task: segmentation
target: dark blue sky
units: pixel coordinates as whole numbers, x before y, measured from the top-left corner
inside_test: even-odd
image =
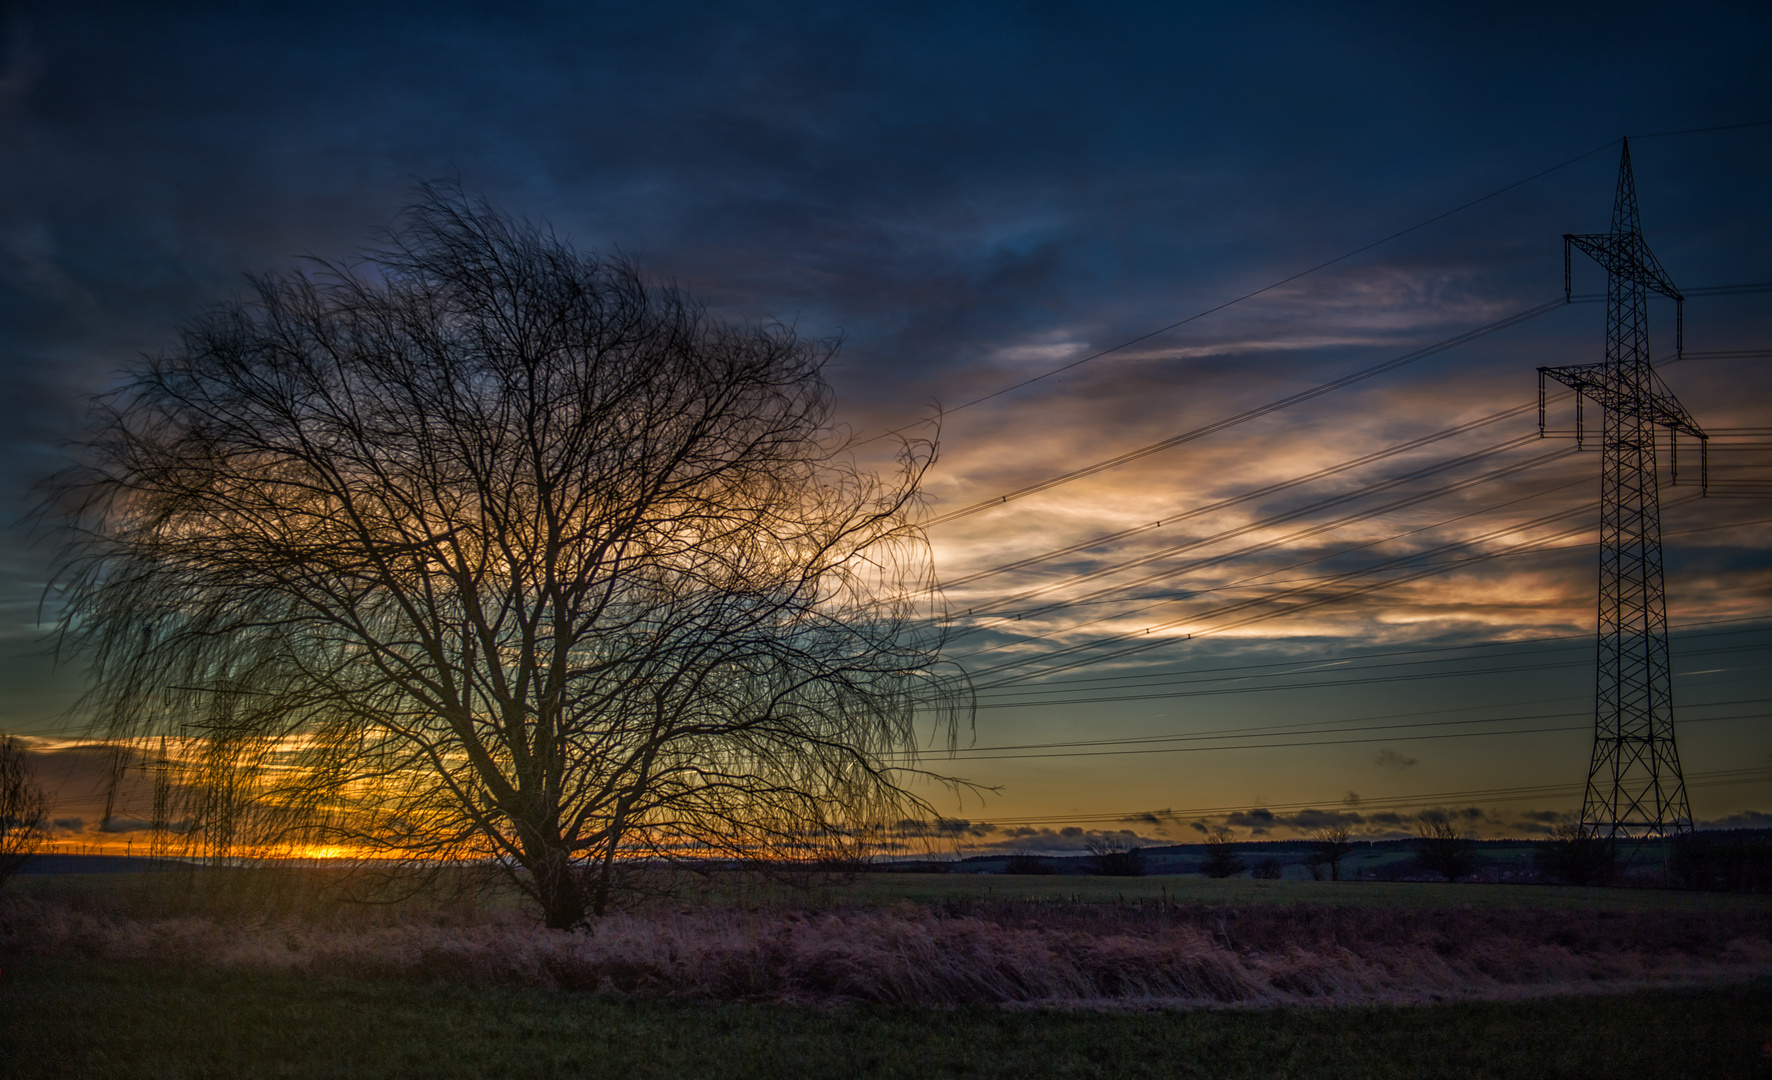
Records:
[[[83,400],[136,352],[168,346],[180,321],[305,253],[344,257],[394,221],[415,179],[454,178],[509,211],[546,219],[584,246],[626,251],[736,317],[784,319],[847,342],[831,374],[845,421],[871,432],[950,407],[1260,287],[1630,134],[1772,120],[1772,10],[1761,4],[1490,5],[1456,11],[1421,5],[602,4],[400,5],[93,4],[12,4],[0,97],[0,493],[11,519],[79,424]],[[1616,146],[1274,293],[945,420],[937,512],[1099,460],[1555,297],[1561,289],[1560,233],[1605,229],[1618,153]],[[1312,406],[934,535],[948,578],[1303,472],[1528,399],[1536,365],[1598,358],[1598,308],[1548,318]],[[1580,778],[1586,743],[1578,734],[1352,747],[1326,769],[1322,749],[1113,759],[1115,772],[1070,759],[954,767],[1006,790],[981,816],[1091,814],[1491,789]],[[1439,592],[1380,593],[1328,620],[1263,623],[1259,635],[1160,656],[1157,669],[1581,631],[1593,583],[1585,547],[1527,567],[1437,580]],[[1676,280],[1688,285],[1772,281],[1772,127],[1636,140],[1647,237]],[[1269,693],[1180,705],[985,710],[980,745],[1148,734],[1400,713],[1437,706],[1366,685],[1345,702]],[[1719,526],[1771,516],[1763,499],[1668,510],[1676,622],[1770,617],[1763,528]],[[49,734],[78,681],[31,651],[47,553],[14,528],[0,536],[0,598],[8,687],[0,727]],[[1767,426],[1765,360],[1741,359],[1674,368],[1667,378],[1706,424]],[[1691,349],[1752,349],[1769,343],[1764,295],[1693,301]],[[1772,764],[1764,720],[1716,722],[1728,739],[1687,741],[1706,768]],[[1496,704],[1585,693],[1579,663],[1542,688],[1508,674],[1481,684]],[[1694,789],[1701,818],[1767,805],[1772,785]],[[1163,588],[1216,590],[1303,559],[1299,541],[1222,579],[1180,575]],[[1127,557],[1117,546],[1042,571],[1054,579]],[[987,633],[982,640],[1028,656],[1045,646]],[[1571,480],[1593,472],[1593,457],[1557,464]],[[1501,521],[1488,511],[1459,527],[1479,535]],[[1570,801],[1548,796],[1518,811],[1549,813]],[[1755,477],[1746,449],[1722,464]]]

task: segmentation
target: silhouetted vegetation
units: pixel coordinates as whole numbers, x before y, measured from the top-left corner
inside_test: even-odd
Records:
[[[1267,858],[1259,861],[1252,867],[1251,874],[1253,878],[1261,880],[1278,880],[1282,878],[1284,865],[1278,859]]]
[[[0,889],[39,848],[44,838],[43,828],[48,812],[47,798],[30,773],[25,757],[23,745],[11,735],[0,735]]]
[[[1549,838],[1537,843],[1533,850],[1534,871],[1543,879],[1578,886],[1607,884],[1614,879],[1619,867],[1618,845],[1613,839],[1586,832],[1577,824],[1567,824],[1555,827]]]
[[[1341,863],[1354,849],[1350,830],[1344,826],[1322,829],[1316,835],[1311,844],[1308,859],[1313,878],[1321,880],[1322,874],[1326,872],[1331,881],[1340,881]]]
[[[1669,840],[1667,870],[1674,882],[1686,889],[1732,892],[1772,892],[1772,838],[1762,831],[1727,830],[1692,832]]]
[[[1430,816],[1418,821],[1416,828],[1417,860],[1424,870],[1443,876],[1451,883],[1468,876],[1475,870],[1476,859],[1474,841],[1443,816]]]
[[[1142,849],[1128,846],[1125,842],[1113,837],[1091,838],[1086,844],[1089,853],[1088,864],[1091,872],[1102,876],[1133,877],[1143,876],[1147,871]]]
[[[1201,864],[1201,872],[1211,878],[1228,878],[1242,873],[1247,865],[1237,852],[1234,839],[1228,830],[1220,828],[1206,835],[1204,842],[1205,854]]]
[[[632,867],[685,855],[784,862],[852,858],[881,823],[937,815],[906,787],[919,718],[951,732],[971,707],[964,678],[939,664],[941,633],[928,615],[932,562],[916,516],[933,443],[904,442],[893,474],[862,472],[830,418],[831,396],[821,374],[836,345],[805,340],[785,325],[717,322],[694,299],[449,190],[426,189],[384,248],[357,262],[253,279],[255,295],[193,321],[173,350],[139,361],[95,408],[78,467],[59,476],[45,495],[67,538],[56,576],[62,645],[90,661],[86,710],[99,734],[123,741],[167,737],[189,843],[220,863],[256,851],[322,846],[427,863],[473,857],[504,868],[557,928],[609,909]]]
[[[1052,865],[1040,856],[1025,852],[1012,855],[1006,860],[1003,873],[1013,875],[1042,875],[1055,873]]]

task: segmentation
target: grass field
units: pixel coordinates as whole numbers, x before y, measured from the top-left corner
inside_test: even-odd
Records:
[[[535,991],[479,989],[128,965],[11,960],[0,988],[0,1062],[16,1080],[216,1077],[455,1078],[868,1078],[1210,1077],[1215,1078],[1519,1078],[1523,1080],[1744,1080],[1769,1076],[1761,1046],[1772,1034],[1772,979],[1721,989],[1656,991],[1609,997],[1326,1010],[1074,1011],[876,1007],[817,1008],[758,1004],[637,1001]]]
[[[735,876],[687,877],[666,904],[813,909],[884,906],[905,903],[946,905],[1000,901],[1099,903],[1164,901],[1182,904],[1320,904],[1363,907],[1568,909],[1602,911],[1755,911],[1769,907],[1765,896],[1660,889],[1583,887],[1507,884],[1229,879],[1213,879],[1191,874],[1131,878],[1070,875],[872,873],[809,879],[801,886]],[[103,906],[184,893],[186,875],[175,872],[42,875],[21,877],[8,886],[16,895]],[[497,909],[522,907],[524,901],[507,890],[482,898],[482,904]],[[275,893],[285,903],[299,899],[291,890],[275,885],[250,891]]]
[[[808,891],[806,898],[814,905],[879,905],[899,902],[932,903],[973,900],[1035,900],[1097,902],[1165,900],[1185,904],[1312,904],[1420,908],[1539,908],[1626,911],[1700,911],[1764,909],[1769,903],[1764,896],[1665,890],[1465,883],[1266,881],[1247,878],[1212,879],[1193,874],[1136,878],[941,874],[869,874]],[[776,890],[768,896],[784,903],[794,899],[789,890]]]
[[[1373,1077],[1772,1078],[1772,909],[1762,897],[1649,890],[1462,884],[900,874],[828,878],[802,889],[731,877],[603,922],[588,936],[542,931],[513,896],[446,893],[392,906],[341,905],[315,886],[325,875],[280,869],[214,873],[59,875],[17,880],[0,910],[0,1078],[85,1077],[697,1077]]]

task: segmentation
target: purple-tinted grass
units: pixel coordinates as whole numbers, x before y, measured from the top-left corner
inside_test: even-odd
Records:
[[[538,987],[653,997],[916,1004],[1031,1003],[1082,1005],[1146,1002],[1192,1005],[1379,1002],[1560,993],[1772,975],[1772,912],[1584,912],[1578,911],[1006,903],[945,908],[912,906],[821,912],[697,909],[611,916],[585,934],[540,930],[514,912],[479,910],[471,920],[388,917],[325,920],[227,915],[147,917],[16,898],[0,905],[0,946],[12,952],[465,984]]]

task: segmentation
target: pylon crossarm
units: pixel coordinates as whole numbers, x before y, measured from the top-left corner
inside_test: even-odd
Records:
[[[1594,364],[1540,369],[1541,373],[1569,387],[1584,397],[1619,416],[1638,418],[1706,441],[1708,435],[1671,392],[1653,389],[1646,395],[1642,394],[1630,380],[1619,378],[1615,365]]]
[[[1610,276],[1633,282],[1673,300],[1683,302],[1684,298],[1641,237],[1635,233],[1622,235],[1602,234],[1564,234],[1566,261],[1570,247],[1581,250],[1606,270]],[[1569,287],[1566,274],[1566,292]]]

